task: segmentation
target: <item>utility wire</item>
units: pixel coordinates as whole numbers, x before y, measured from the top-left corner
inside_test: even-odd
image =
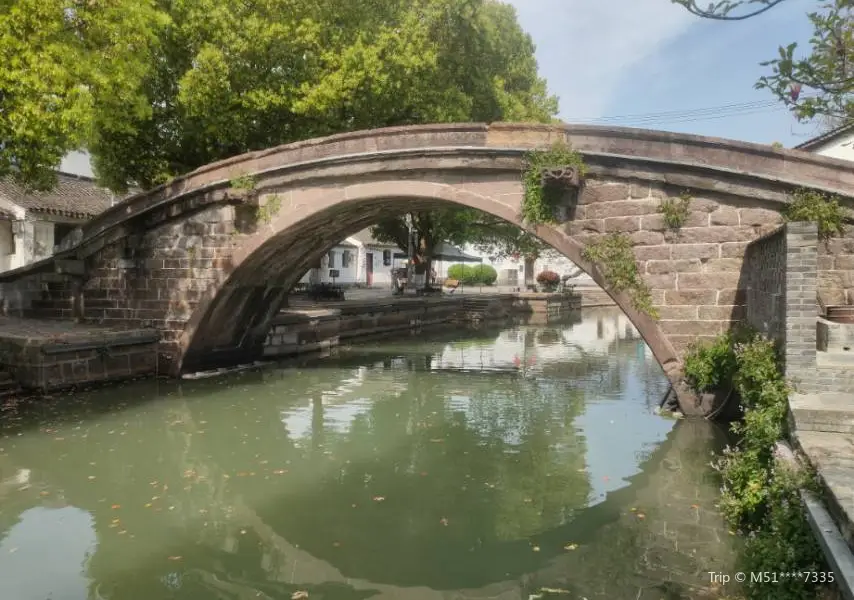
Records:
[[[599,124],[653,124],[689,122],[783,111],[789,109],[777,100],[767,100],[728,104],[711,107],[665,111],[656,113],[646,113],[567,119],[568,122]]]

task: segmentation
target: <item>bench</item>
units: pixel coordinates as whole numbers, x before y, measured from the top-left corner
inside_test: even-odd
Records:
[[[451,289],[448,293],[450,294],[454,293],[459,286],[460,285],[460,281],[456,279],[445,279],[444,284],[443,282],[444,287]]]

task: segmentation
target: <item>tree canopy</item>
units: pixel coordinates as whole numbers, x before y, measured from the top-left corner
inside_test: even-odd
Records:
[[[0,176],[12,171],[22,182],[44,184],[67,151],[85,145],[92,154],[98,179],[117,192],[132,186],[147,188],[212,161],[247,151],[348,130],[432,122],[519,120],[546,121],[556,113],[557,103],[538,74],[530,37],[519,28],[513,8],[494,0],[399,0],[341,2],[334,0],[97,0],[0,0],[0,55],[5,59],[0,81]]]
[[[813,29],[808,52],[798,57],[798,43],[792,43],[778,48],[778,57],[761,64],[770,68],[770,74],[761,77],[756,84],[756,89],[767,89],[789,108],[801,122],[818,118],[824,122],[838,125],[854,120],[854,0],[832,0],[818,4],[818,10],[807,13]],[[786,0],[726,0],[713,3],[704,8],[695,0],[671,0],[683,6],[693,14],[706,18],[721,20],[741,20],[758,16]]]
[[[86,142],[93,129],[95,113],[103,113],[102,121],[118,129],[122,123],[114,120],[116,110],[141,119],[151,110],[140,85],[155,63],[159,32],[169,24],[168,15],[157,9],[153,0],[104,0],[97,2],[54,0],[1,0],[0,5],[0,57],[4,66],[0,71],[0,177],[12,173],[22,182],[39,189],[49,188],[55,181],[54,169],[66,153]]]

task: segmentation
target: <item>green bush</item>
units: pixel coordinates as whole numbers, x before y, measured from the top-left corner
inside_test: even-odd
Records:
[[[453,264],[448,269],[448,278],[458,280],[464,285],[493,285],[497,279],[497,272],[492,266],[480,264],[475,266],[462,264]]]
[[[690,348],[685,357],[684,364],[685,380],[697,391],[701,393],[723,388],[731,384],[736,368],[736,357],[732,343],[732,336],[728,333],[717,337],[712,343],[706,342],[695,344]]]
[[[685,357],[686,378],[698,388],[720,386],[730,380],[741,399],[745,417],[731,428],[739,442],[733,447],[729,447],[714,464],[722,479],[720,509],[730,524],[746,537],[740,559],[739,571],[826,571],[821,551],[809,527],[799,495],[801,489],[815,489],[815,477],[803,470],[797,471],[774,455],[776,442],[786,438],[789,387],[783,377],[778,349],[774,343],[747,329],[721,335],[712,343],[693,347]],[[816,597],[817,585],[796,579],[772,585],[747,582],[745,586],[746,597],[751,600],[805,600]]]

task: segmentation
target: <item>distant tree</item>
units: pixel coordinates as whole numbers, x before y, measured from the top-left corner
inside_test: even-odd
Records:
[[[819,10],[807,15],[813,26],[809,53],[800,57],[795,56],[799,46],[795,43],[778,48],[778,57],[761,64],[771,69],[771,74],[761,77],[756,84],[756,89],[767,89],[786,105],[801,122],[818,118],[826,129],[828,123],[839,125],[854,120],[854,0],[834,0],[819,4]],[[702,9],[696,0],[671,0],[683,6],[693,14],[706,18],[721,20],[742,20],[762,14],[786,0],[739,0],[716,2]]]

